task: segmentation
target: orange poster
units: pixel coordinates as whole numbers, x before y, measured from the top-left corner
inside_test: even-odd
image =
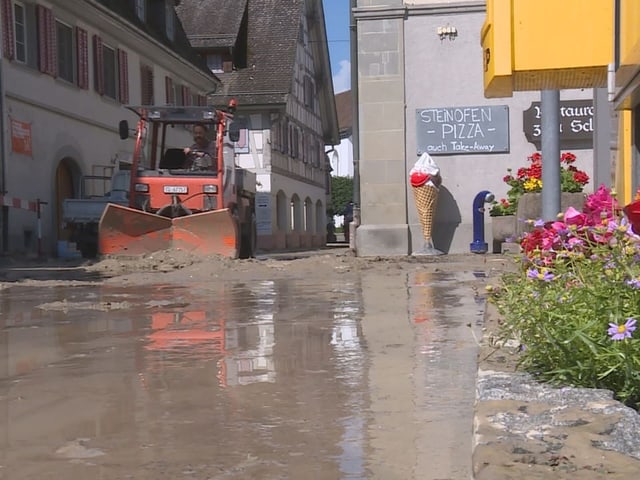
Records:
[[[32,156],[31,128],[31,124],[13,119],[11,119],[11,137],[12,151],[16,153]]]

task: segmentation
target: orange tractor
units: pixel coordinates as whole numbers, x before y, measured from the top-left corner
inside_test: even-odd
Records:
[[[102,214],[98,227],[98,252],[103,255],[137,255],[173,248],[180,249],[203,255],[217,254],[232,258],[246,258],[254,256],[256,245],[255,197],[256,181],[254,173],[235,165],[234,143],[239,139],[239,126],[233,119],[235,100],[224,109],[197,106],[132,106],[126,107],[138,115],[135,146],[131,166],[128,205],[109,203]],[[205,165],[188,156],[204,154],[195,150],[185,153],[184,142],[193,125],[204,125],[211,134],[215,149],[212,160]],[[129,135],[129,123],[124,119],[120,124],[120,137],[125,140]]]

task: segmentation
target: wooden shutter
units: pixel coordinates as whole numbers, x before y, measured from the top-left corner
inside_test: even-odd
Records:
[[[201,106],[206,106],[207,104],[207,97],[204,95],[198,95],[198,105]]]
[[[76,27],[76,45],[77,67],[77,86],[82,89],[89,89],[88,57],[88,36],[87,31],[79,27]]]
[[[45,14],[46,19],[47,49],[47,69],[46,73],[56,78],[58,69],[57,60],[57,37],[55,19],[51,9],[46,9]]]
[[[173,85],[173,81],[170,77],[166,76],[165,79],[166,99],[166,103],[169,105],[174,105],[175,103],[175,94]]]
[[[1,11],[3,22],[2,26],[3,32],[3,51],[4,57],[12,61],[15,57],[14,30],[12,0],[2,0]]]
[[[191,95],[190,88],[187,86],[182,86],[181,89],[182,101],[182,105],[186,106],[190,106],[191,104]]]
[[[118,63],[119,85],[119,102],[125,104],[129,103],[128,71],[128,56],[126,51],[118,49]]]
[[[93,35],[94,64],[94,88],[100,95],[104,95],[104,64],[103,47],[101,38],[97,35]]]
[[[153,78],[153,70],[151,66],[141,65],[140,77],[141,79],[141,105],[153,105],[154,101]]]
[[[57,47],[56,38],[55,19],[51,10],[41,5],[37,5],[38,45],[38,66],[40,72],[54,76],[57,76]]]
[[[38,27],[37,31],[38,41],[38,67],[40,72],[46,73],[47,69],[47,42],[46,19],[46,7],[37,4],[37,23]]]

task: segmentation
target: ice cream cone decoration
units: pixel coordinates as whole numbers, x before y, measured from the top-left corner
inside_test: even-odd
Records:
[[[425,243],[422,249],[413,252],[413,255],[438,255],[444,253],[434,248],[432,235],[437,199],[441,182],[440,171],[433,158],[425,152],[418,159],[409,173],[409,182],[414,194],[415,203],[422,228],[423,235]]]
[[[435,248],[432,239],[433,227],[439,189],[431,184],[428,183],[420,186],[412,186],[416,206],[424,238],[424,244],[423,248],[414,252],[413,255],[439,255],[443,253]]]
[[[435,209],[437,201],[438,192],[437,188],[427,184],[416,187],[412,187],[416,206],[422,228],[424,240],[432,239],[433,224]]]

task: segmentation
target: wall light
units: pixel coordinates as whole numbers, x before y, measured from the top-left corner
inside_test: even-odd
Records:
[[[437,33],[441,40],[447,39],[452,40],[456,38],[458,34],[457,30],[455,27],[451,26],[441,26],[437,28]]]

